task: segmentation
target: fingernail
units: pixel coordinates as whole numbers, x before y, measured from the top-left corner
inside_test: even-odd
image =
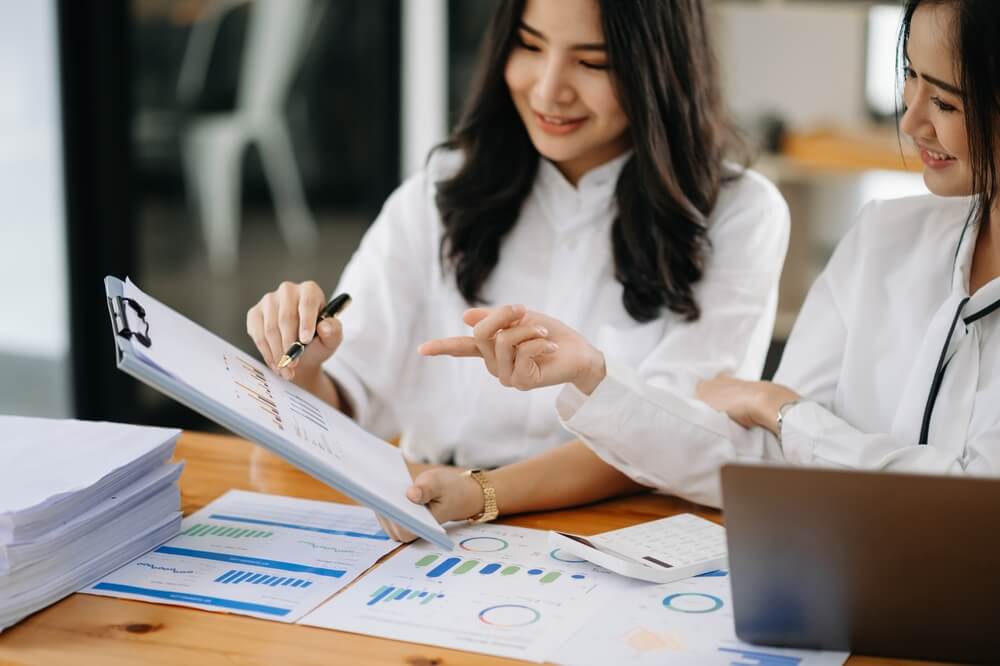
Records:
[[[547,351],[551,353],[557,351],[559,348],[557,344],[555,343],[548,343],[546,346]]]
[[[414,492],[415,497],[414,502],[421,504],[423,503],[423,490],[419,487],[415,487],[415,494]]]
[[[548,336],[549,332],[545,327],[541,326],[540,326],[536,329],[539,334],[540,335],[544,337]]]
[[[302,329],[299,334],[299,341],[306,343],[310,342],[313,336],[313,331],[306,329]]]

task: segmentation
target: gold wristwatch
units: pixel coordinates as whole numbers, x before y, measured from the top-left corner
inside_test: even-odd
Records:
[[[486,478],[482,469],[474,468],[465,472],[465,476],[469,476],[479,484],[483,492],[484,506],[482,512],[469,518],[468,522],[472,524],[488,522],[497,518],[498,512],[495,490]]]

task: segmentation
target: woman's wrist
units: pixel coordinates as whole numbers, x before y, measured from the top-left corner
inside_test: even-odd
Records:
[[[753,414],[753,419],[756,424],[767,429],[774,434],[778,435],[778,415],[783,405],[799,400],[799,395],[784,386],[770,382],[759,382],[759,391]]]
[[[577,389],[586,395],[590,395],[604,379],[606,376],[606,364],[604,355],[601,351],[593,347],[589,347],[589,352],[586,363],[584,363],[577,379],[573,382]]]

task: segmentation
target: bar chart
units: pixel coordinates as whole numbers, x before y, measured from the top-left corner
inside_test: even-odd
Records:
[[[427,554],[414,563],[415,568],[426,569],[426,578],[440,578],[446,575],[465,575],[475,570],[480,575],[487,576],[497,574],[502,577],[524,573],[526,576],[537,577],[540,584],[550,584],[564,576],[562,571],[547,571],[543,569],[532,567],[526,567],[516,564],[506,564],[494,562],[484,564],[482,560],[474,559],[464,559],[460,557],[451,556],[443,558],[437,554]],[[574,580],[582,580],[587,577],[583,574],[576,573],[566,576]]]
[[[230,570],[213,580],[213,582],[228,584],[250,584],[277,587],[281,586],[285,587],[308,588],[313,582],[305,579],[275,576],[238,570]]]
[[[367,603],[368,606],[373,606],[379,603],[385,603],[399,601],[414,601],[422,605],[426,605],[437,599],[446,596],[442,593],[384,585],[371,594],[371,598]]]
[[[274,534],[271,531],[215,525],[210,523],[196,523],[180,533],[181,536],[202,537],[214,536],[237,539],[246,538],[269,538]]]
[[[267,416],[278,428],[283,430],[284,426],[278,406],[274,399],[270,386],[264,373],[243,359],[223,356],[225,366],[230,375],[236,389],[237,398],[249,399],[252,405],[264,412]]]
[[[290,410],[294,413],[302,417],[321,429],[325,432],[328,431],[327,425],[319,409],[302,397],[292,392],[288,392],[288,396],[290,405]]]

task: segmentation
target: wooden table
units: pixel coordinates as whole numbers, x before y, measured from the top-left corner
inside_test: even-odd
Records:
[[[523,664],[517,661],[459,651],[166,605],[75,594],[0,634],[0,666],[28,664],[64,664],[112,666],[134,664],[171,666],[234,665],[391,665],[422,666]],[[315,499],[349,502],[344,496],[297,470],[261,448],[243,440],[226,436],[186,433],[180,440],[176,457],[187,461],[181,482],[183,513],[193,512],[232,488]],[[541,529],[556,529],[590,534],[688,511],[720,522],[720,513],[672,497],[644,494],[566,511],[522,515],[500,521],[508,524]],[[854,666],[882,664],[924,664],[928,663],[854,657],[848,662]]]

